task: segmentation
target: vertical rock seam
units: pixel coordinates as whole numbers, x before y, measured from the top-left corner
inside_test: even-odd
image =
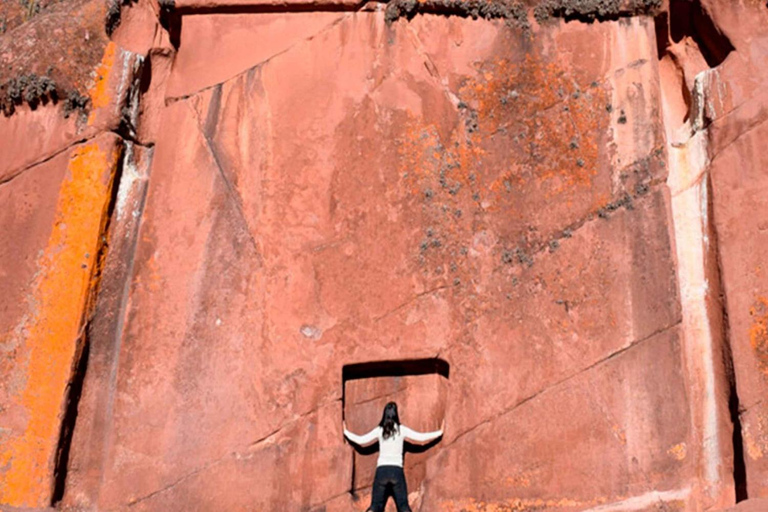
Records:
[[[55,506],[64,496],[71,444],[77,418],[79,405],[87,370],[90,351],[90,338],[89,333],[92,319],[94,314],[103,274],[104,266],[109,248],[109,240],[108,236],[116,214],[116,206],[118,202],[118,194],[126,163],[126,151],[124,143],[120,148],[120,155],[111,186],[110,197],[107,209],[106,220],[99,235],[100,244],[96,259],[97,265],[95,272],[91,279],[91,291],[84,314],[83,340],[80,352],[75,358],[65,403],[64,412],[61,424],[54,470],[54,486],[51,501],[51,506]]]
[[[702,457],[707,493],[712,504],[726,505],[731,500],[738,502],[747,499],[746,473],[739,415],[739,399],[736,385],[720,251],[714,219],[713,188],[710,173],[710,152],[707,135],[710,120],[707,116],[707,79],[734,49],[699,2],[670,1],[669,13],[663,13],[655,18],[663,106],[670,174],[669,179],[675,228],[681,296],[686,322],[686,353],[691,392],[701,394],[701,410],[694,405],[700,400],[692,399],[692,413],[700,418]],[[731,474],[733,489],[729,491],[722,486],[724,458],[732,458]],[[730,427],[732,431],[727,448],[717,444],[727,442],[723,431]],[[718,403],[717,397],[728,394],[727,410]],[[728,424],[719,415],[727,415]]]
[[[738,393],[731,340],[731,331],[728,314],[727,297],[723,280],[722,256],[716,230],[712,229],[713,242],[716,253],[720,295],[719,305],[722,312],[722,325],[724,345],[724,363],[726,367],[729,387],[728,405],[733,429],[732,435],[733,457],[733,475],[736,503],[749,499],[746,470],[746,466],[741,419],[741,407]],[[709,208],[713,212],[713,197],[711,193]],[[712,190],[711,177],[707,176],[709,182],[709,189]]]
[[[40,271],[32,292],[35,307],[33,316],[24,322],[25,338],[24,343],[30,352],[28,378],[17,400],[28,411],[29,419],[24,429],[3,446],[0,461],[4,464],[11,462],[0,483],[0,498],[3,502],[21,506],[41,506],[49,504],[53,489],[48,487],[56,457],[56,446],[48,446],[48,440],[56,440],[61,428],[61,418],[65,411],[62,397],[71,383],[74,361],[79,361],[77,354],[83,351],[83,323],[94,296],[94,276],[98,275],[98,261],[96,257],[101,248],[114,177],[121,146],[114,135],[105,134],[95,140],[75,148],[70,155],[67,174],[61,186],[56,211],[56,221],[45,250],[38,263]]]
[[[84,315],[83,328],[83,341],[80,353],[76,356],[66,398],[66,403],[59,436],[54,474],[54,486],[50,506],[56,506],[64,497],[70,460],[70,452],[89,361],[94,316],[97,312],[97,306],[104,273],[109,271],[107,260],[112,233],[124,214],[125,188],[132,186],[132,180],[137,178],[134,166],[134,145],[140,144],[136,140],[140,95],[146,76],[144,72],[145,59],[138,54],[130,69],[125,71],[130,74],[127,82],[122,82],[128,89],[121,107],[119,123],[114,132],[121,139],[120,154],[111,187],[105,222],[100,233],[100,246],[96,261],[98,265],[92,279],[91,292]],[[125,65],[130,66],[129,62],[125,60]]]

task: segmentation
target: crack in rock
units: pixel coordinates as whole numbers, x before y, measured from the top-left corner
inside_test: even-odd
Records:
[[[495,414],[489,418],[485,419],[460,433],[449,442],[443,445],[444,449],[449,448],[462,438],[484,425],[486,425],[510,413],[548,391],[552,389],[568,382],[582,374],[591,370],[615,358],[636,347],[646,341],[654,337],[678,326],[682,324],[682,319],[678,319],[673,323],[658,329],[639,340],[632,342],[625,346],[620,348],[586,367],[579,370],[572,374],[549,385]]]

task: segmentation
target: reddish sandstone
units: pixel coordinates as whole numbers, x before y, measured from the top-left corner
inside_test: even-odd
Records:
[[[48,507],[56,468],[65,494],[59,507],[80,510],[366,510],[376,454],[355,453],[340,434],[342,417],[358,433],[375,425],[385,401],[396,399],[408,426],[427,431],[446,419],[445,437],[423,453],[405,455],[413,508],[422,511],[724,509],[749,496],[736,510],[762,510],[768,459],[768,294],[764,269],[765,159],[759,151],[766,120],[764,2],[664,1],[658,18],[642,15],[653,2],[527,2],[529,24],[479,2],[476,20],[462,3],[451,10],[385,21],[385,6],[340,2],[179,0],[126,2],[106,36],[104,3],[82,0],[48,5],[33,19],[4,6],[13,30],[0,37],[0,60],[27,73],[43,74],[53,62],[55,82],[88,95],[91,110],[65,120],[59,104],[22,105],[0,121],[5,153],[0,165],[1,227],[11,243],[1,244],[3,358],[0,362],[0,504]],[[349,364],[438,358],[450,365],[450,371],[348,377]],[[65,407],[80,362],[86,369],[80,400]],[[59,438],[63,414],[77,413],[74,436]],[[32,48],[61,33],[61,49]],[[412,5],[412,10],[441,10],[440,1]],[[55,450],[67,447],[57,466]]]

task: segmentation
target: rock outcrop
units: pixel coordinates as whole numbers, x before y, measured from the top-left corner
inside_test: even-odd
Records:
[[[768,8],[757,0],[578,0],[362,3],[345,0],[116,0],[31,1],[0,7],[1,228],[6,242],[0,245],[0,506],[82,510],[229,510],[364,511],[376,455],[344,443],[341,420],[358,433],[374,426],[386,401],[398,400],[403,421],[419,431],[447,425],[443,440],[405,455],[412,507],[422,511],[729,509],[759,510],[768,489],[768,314],[766,160],[759,149],[767,117]]]

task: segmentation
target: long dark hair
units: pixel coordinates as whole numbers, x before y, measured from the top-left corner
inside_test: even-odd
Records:
[[[387,439],[393,435],[399,428],[400,422],[396,402],[388,402],[384,408],[382,418],[379,425],[383,430],[383,438]]]

